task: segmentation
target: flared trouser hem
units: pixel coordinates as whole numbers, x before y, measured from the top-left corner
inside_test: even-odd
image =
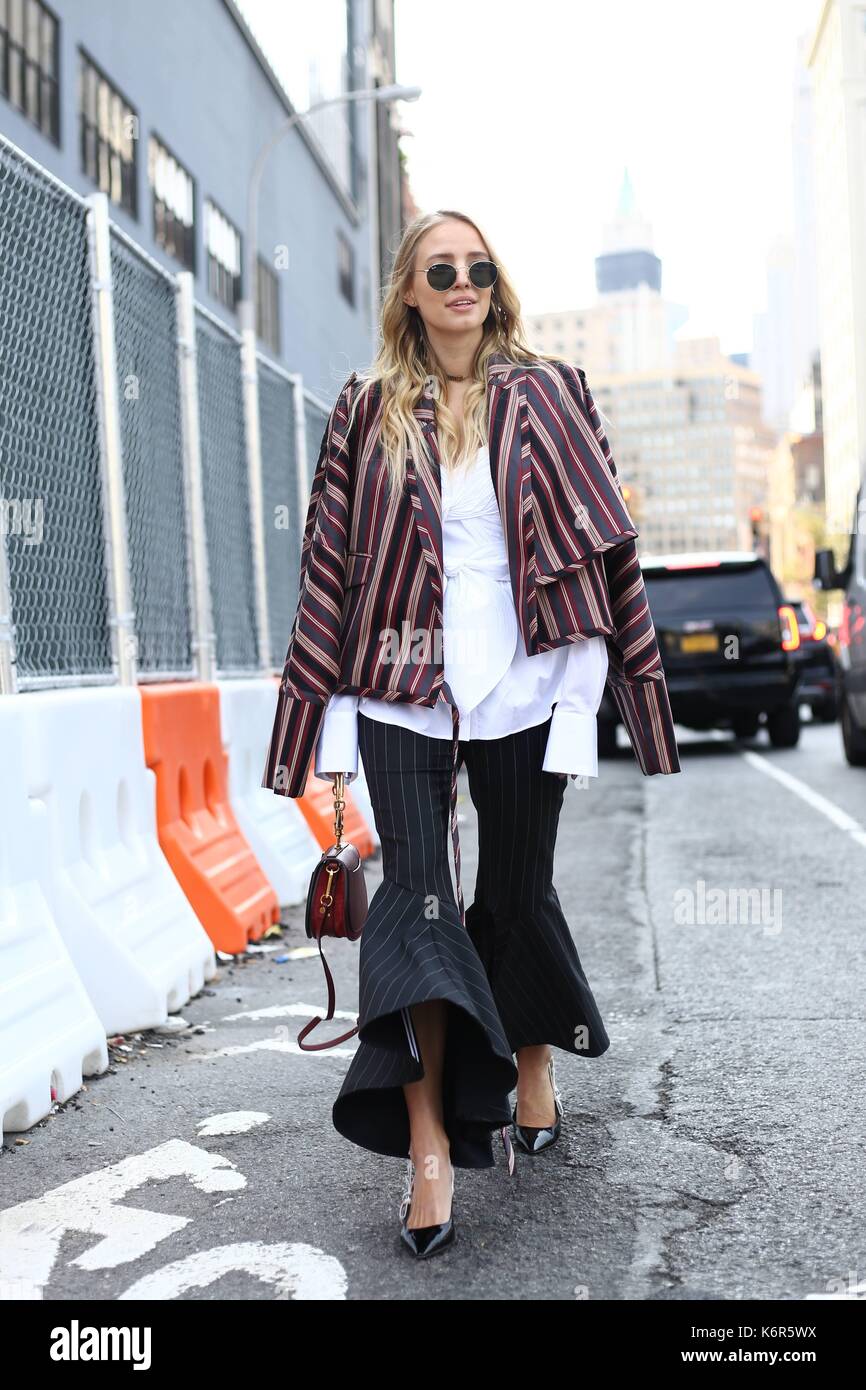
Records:
[[[380,1154],[407,1157],[410,1143],[409,1113],[402,1086],[422,1079],[425,1073],[411,1012],[413,1006],[439,999],[447,1003],[442,1079],[443,1125],[449,1137],[451,1160],[455,1167],[478,1168],[494,1166],[493,1139],[497,1130],[511,1122],[509,1095],[517,1083],[517,1069],[495,1007],[486,975],[453,902],[439,902],[437,916],[431,917],[426,896],[386,878],[373,896],[361,941],[362,956],[358,1046],[331,1112],[336,1130],[356,1144]]]
[[[513,1054],[525,1047],[546,1044],[566,1052],[588,1058],[597,1058],[607,1051],[611,1042],[554,890],[550,897],[535,903],[488,910],[479,895],[466,912],[466,928],[484,966],[502,1028]]]

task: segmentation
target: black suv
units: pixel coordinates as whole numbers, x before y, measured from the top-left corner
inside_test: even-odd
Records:
[[[845,589],[843,616],[836,645],[837,695],[844,750],[849,765],[866,766],[866,486],[863,486],[857,499],[848,556],[844,568],[837,572],[832,550],[824,549],[816,552],[815,577],[817,587],[824,590]]]
[[[798,685],[798,700],[811,708],[813,718],[820,722],[831,723],[837,720],[836,677],[836,662],[826,624],[815,613],[806,600],[789,598],[786,601],[794,612],[799,632],[799,645],[794,654],[800,674]]]
[[[796,620],[764,558],[748,551],[725,552],[697,552],[642,558],[641,567],[661,653],[674,720],[693,729],[731,728],[737,737],[753,737],[764,716],[771,744],[778,747],[795,747],[801,731],[797,696],[798,668],[793,655],[799,640]],[[599,752],[611,756],[616,746],[617,712],[607,691],[599,711]]]

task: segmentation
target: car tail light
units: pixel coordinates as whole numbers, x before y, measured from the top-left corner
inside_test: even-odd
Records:
[[[845,601],[842,618],[838,631],[838,646],[846,648],[850,646],[851,639],[850,634],[850,626],[851,610],[849,604]]]
[[[838,639],[840,647],[847,647],[860,646],[863,642],[866,631],[866,615],[859,604],[845,601],[842,619],[838,634]]]
[[[800,648],[800,638],[799,627],[795,612],[790,605],[784,604],[779,607],[778,612],[782,628],[782,649],[786,651],[793,651]]]

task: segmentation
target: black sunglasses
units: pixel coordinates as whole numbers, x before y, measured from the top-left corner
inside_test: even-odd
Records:
[[[444,292],[453,286],[457,277],[457,267],[449,263],[438,263],[430,266],[424,271],[418,271],[414,273],[425,273],[430,287],[437,291]],[[468,275],[471,282],[476,288],[485,289],[492,287],[498,277],[498,267],[490,260],[477,260],[468,267]]]

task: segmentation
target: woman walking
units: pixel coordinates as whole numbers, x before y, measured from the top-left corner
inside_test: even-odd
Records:
[[[362,759],[382,851],[383,880],[370,902],[360,946],[358,1046],[332,1110],[338,1132],[372,1152],[407,1158],[407,1183],[400,1209],[402,1242],[418,1257],[428,1258],[453,1242],[454,1169],[492,1166],[492,1137],[498,1129],[513,1171],[510,1125],[523,1150],[535,1155],[559,1138],[563,1112],[553,1064],[553,1048],[596,1058],[610,1043],[553,885],[554,848],[567,776],[597,776],[596,715],[607,679],[644,773],[677,772],[679,765],[663,670],[613,458],[584,373],[557,358],[533,353],[525,343],[515,289],[476,224],[458,212],[440,212],[416,219],[404,234],[383,305],[380,352],[364,380],[352,372],[330,416],[316,470],[304,536],[299,603],[289,643],[263,785],[290,796],[302,795],[312,752],[317,776],[354,778]],[[455,779],[462,759],[478,819],[478,868],[473,902],[463,909]],[[456,894],[450,877],[449,838],[454,856]]]

